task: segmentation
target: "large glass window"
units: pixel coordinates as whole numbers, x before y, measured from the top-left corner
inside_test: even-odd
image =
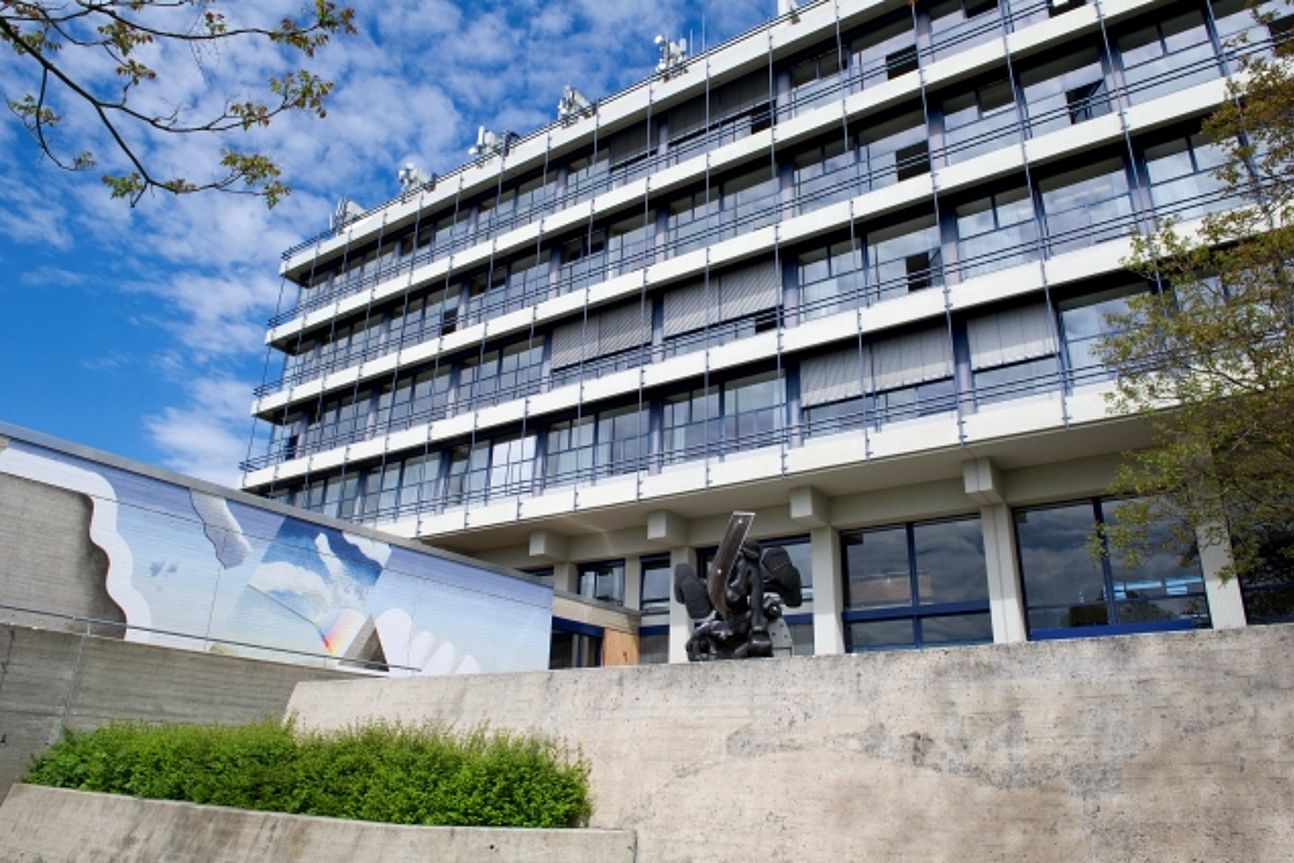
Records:
[[[1037,235],[1032,200],[1026,187],[1018,186],[960,204],[955,209],[958,238],[958,268],[961,278],[966,279],[1036,259],[1036,243]]]
[[[1115,41],[1121,57],[1129,100],[1135,104],[1168,94],[1219,76],[1221,71],[1215,57],[1212,43],[1206,28],[1203,11],[1195,3],[1174,5],[1166,9],[1155,9],[1154,17],[1116,37]]]
[[[900,76],[916,69],[918,62],[912,16],[906,9],[885,19],[869,22],[865,29],[851,42],[850,49],[854,56],[854,76],[864,88]]]
[[[1179,220],[1193,219],[1224,208],[1234,201],[1219,193],[1226,185],[1214,175],[1214,171],[1225,162],[1225,155],[1221,148],[1208,142],[1202,134],[1197,133],[1145,147],[1146,169],[1150,184],[1150,192],[1158,217],[1171,216]]]
[[[1066,50],[1061,56],[1021,70],[1019,76],[1031,136],[1036,136],[1107,114],[1112,110],[1098,47],[1091,47]]]
[[[936,0],[929,5],[931,37],[935,58],[941,58],[1000,37],[1000,18],[998,10],[998,0]]]
[[[1193,547],[1171,549],[1165,546],[1171,536],[1168,524],[1150,525],[1147,538],[1148,552],[1136,563],[1115,552],[1098,557],[1090,551],[1096,526],[1115,516],[1123,501],[1105,498],[1052,506],[1018,509],[1014,515],[1030,637],[1034,638],[1202,627],[1211,625],[1198,556]]]
[[[1133,211],[1127,176],[1122,159],[1115,157],[1095,161],[1059,174],[1042,178],[1038,182],[1050,249],[1054,253],[1085,247],[1100,242],[1125,236],[1130,226],[1130,218]]]
[[[929,172],[928,130],[923,111],[919,107],[887,118],[879,118],[858,134],[859,183],[856,194],[884,187],[899,181]]]
[[[971,87],[961,87],[941,104],[944,120],[944,154],[950,165],[1002,146],[1006,137],[1016,135],[1017,117],[1011,83],[1005,78],[999,78]]]
[[[992,642],[982,530],[978,516],[944,521],[913,523],[841,534],[846,606],[844,617],[848,650],[852,652],[874,650]]]
[[[1111,375],[1098,357],[1097,349],[1103,336],[1114,332],[1108,319],[1111,314],[1126,314],[1128,310],[1127,299],[1146,290],[1145,284],[1137,284],[1112,289],[1063,301],[1059,304],[1061,335],[1070,385],[1107,381]]]
[[[839,97],[841,81],[840,73],[847,63],[849,54],[842,55],[833,44],[828,50],[817,52],[794,63],[790,70],[791,93],[790,98],[793,111],[797,113],[830,99]]]
[[[591,480],[595,477],[630,473],[640,469],[648,448],[649,410],[635,405],[608,409],[582,417],[555,423],[548,430],[545,476],[546,482],[551,485]]]
[[[803,214],[851,197],[858,193],[856,182],[855,150],[852,141],[846,142],[843,136],[838,134],[796,153],[792,161],[794,170],[793,182],[798,213]]]
[[[861,305],[862,296],[858,290],[863,280],[860,242],[855,238],[802,253],[798,256],[799,314],[800,321],[810,320]]]
[[[868,276],[868,292],[885,299],[942,284],[939,231],[932,213],[902,222],[888,224],[867,234]]]
[[[641,577],[640,608],[645,613],[668,611],[672,580],[670,558],[666,555],[660,556],[644,557],[640,559]]]
[[[1291,546],[1293,529],[1288,525],[1273,525],[1264,530],[1259,538],[1257,566],[1240,579],[1247,622],[1251,624],[1262,624],[1294,622],[1294,563],[1285,552]]]
[[[672,254],[682,254],[707,244],[709,232],[717,227],[719,216],[719,190],[715,188],[696,190],[673,200],[668,204],[667,229],[669,234]]]
[[[580,596],[620,605],[624,603],[624,581],[625,577],[623,560],[615,560],[595,563],[580,564],[578,568]]]
[[[549,668],[554,670],[572,668],[600,667],[602,663],[603,641],[603,629],[554,618],[550,644],[550,657]]]

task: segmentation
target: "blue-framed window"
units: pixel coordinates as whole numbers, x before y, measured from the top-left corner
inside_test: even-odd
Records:
[[[645,613],[661,612],[668,611],[672,579],[671,572],[670,559],[668,555],[658,555],[654,556],[645,556],[640,559],[641,580],[640,609]]]
[[[600,667],[602,662],[604,628],[555,617],[552,620],[549,669]]]
[[[1211,622],[1200,564],[1194,547],[1177,549],[1167,545],[1172,534],[1167,524],[1150,525],[1146,551],[1137,562],[1109,547],[1099,558],[1089,551],[1094,528],[1112,518],[1127,501],[1108,498],[1093,498],[1080,501],[1015,510],[1015,524],[1028,627],[1031,640],[1210,627]]]
[[[841,534],[846,610],[843,615],[847,649],[851,652],[992,642],[982,530],[978,516],[937,521],[905,524]]]
[[[669,627],[664,624],[654,626],[642,626],[639,630],[639,665],[668,663],[669,645]]]

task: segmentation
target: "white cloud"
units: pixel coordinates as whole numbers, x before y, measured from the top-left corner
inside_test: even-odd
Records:
[[[143,418],[145,430],[153,445],[162,456],[162,465],[176,471],[228,486],[236,486],[240,475],[238,465],[247,453],[251,385],[247,381],[230,378],[217,379],[198,379],[191,382],[190,399],[184,407],[164,407],[160,412]]]

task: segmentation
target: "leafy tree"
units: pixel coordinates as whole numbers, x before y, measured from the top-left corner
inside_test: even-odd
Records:
[[[207,113],[191,106],[159,108],[149,89],[179,75],[177,68],[155,68],[147,58],[169,47],[187,47],[200,73],[204,54],[234,43],[262,42],[308,59],[335,34],[355,32],[352,9],[326,0],[315,0],[299,14],[267,25],[230,23],[218,0],[0,0],[0,42],[17,54],[17,66],[30,72],[30,91],[5,100],[24,125],[41,151],[62,169],[90,170],[98,163],[90,148],[71,153],[56,138],[56,130],[70,105],[88,108],[127,163],[126,170],[101,176],[114,198],[127,198],[133,207],[150,188],[180,194],[214,189],[262,196],[271,207],[291,189],[280,180],[281,168],[265,153],[223,146],[215,179],[200,181],[188,176],[161,176],[144,155],[140,142],[159,135],[223,134],[266,126],[277,116],[288,111],[307,111],[324,117],[324,100],[333,85],[305,69],[292,69],[268,79],[268,98],[229,98]]]
[[[1128,455],[1117,472],[1113,491],[1146,497],[1122,510],[1108,537],[1116,548],[1136,555],[1151,523],[1163,519],[1175,525],[1175,547],[1188,547],[1198,538],[1202,549],[1231,542],[1234,563],[1228,574],[1246,577],[1247,583],[1290,582],[1294,561],[1294,184],[1294,80],[1286,63],[1294,43],[1277,41],[1274,51],[1253,51],[1243,60],[1228,102],[1206,121],[1204,131],[1226,157],[1215,173],[1228,208],[1204,218],[1196,231],[1170,222],[1156,234],[1136,237],[1129,265],[1160,285],[1160,289],[1130,300],[1128,313],[1110,316],[1113,333],[1104,340],[1101,356],[1119,375],[1112,406],[1119,412],[1141,414],[1154,434],[1152,447]]]

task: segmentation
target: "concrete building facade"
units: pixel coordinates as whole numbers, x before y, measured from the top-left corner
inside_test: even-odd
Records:
[[[642,611],[640,639],[623,647],[645,661],[681,660],[690,622],[670,594],[670,570],[681,561],[703,566],[734,508],[756,511],[754,538],[784,543],[812,586],[804,606],[788,611],[797,652],[825,653],[1247,624],[1247,589],[1220,578],[1228,550],[1155,554],[1137,563],[1087,554],[1087,535],[1122,504],[1103,496],[1120,454],[1149,442],[1143,423],[1107,411],[1111,380],[1092,348],[1129,295],[1163,288],[1123,269],[1130,234],[1236,205],[1210,172],[1221,158],[1199,124],[1225,98],[1241,53],[1268,51],[1283,22],[1260,27],[1239,0],[915,0],[825,0],[786,13],[693,59],[664,54],[659,74],[527,136],[485,136],[476,160],[445,176],[415,179],[398,198],[369,211],[344,211],[333,229],[284,253],[284,298],[266,336],[277,357],[252,410],[269,429],[267,448],[248,454],[244,489],[553,579],[554,586]],[[570,628],[570,662],[597,631]]]

